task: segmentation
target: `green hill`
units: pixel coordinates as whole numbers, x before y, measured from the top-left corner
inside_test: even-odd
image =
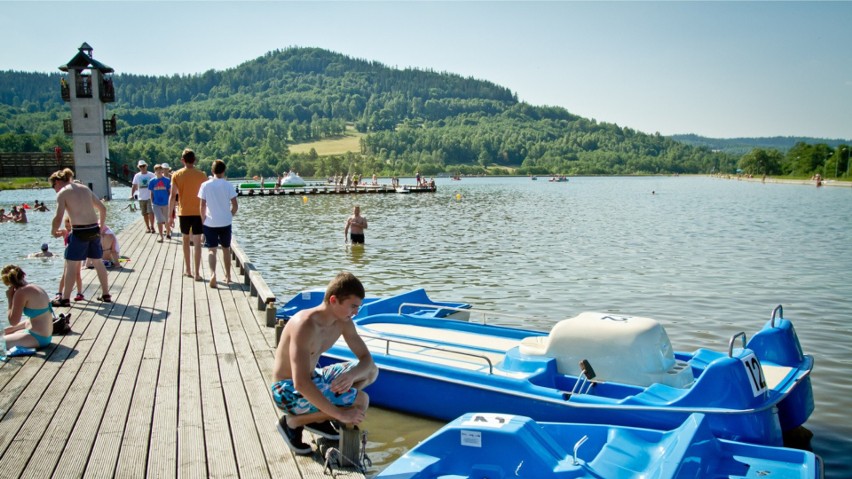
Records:
[[[746,137],[725,139],[705,137],[693,134],[684,134],[682,135],[670,135],[671,139],[693,146],[698,146],[739,156],[744,154],[756,148],[773,149],[783,152],[787,152],[799,143],[805,143],[809,144],[822,143],[834,148],[849,143],[849,140],[802,137],[766,137],[750,138]]]
[[[515,167],[519,173],[618,174],[698,173],[736,170],[737,156],[616,125],[582,118],[562,108],[522,104],[510,90],[490,82],[449,73],[415,69],[401,69],[316,48],[292,48],[274,51],[230,69],[192,75],[152,76],[121,74],[113,75],[117,101],[107,109],[118,116],[118,134],[110,139],[111,158],[133,164],[137,158],[175,163],[183,147],[195,148],[205,166],[216,157],[228,161],[230,176],[270,175],[293,168],[305,175],[323,176],[346,172],[387,175],[448,172],[478,173],[491,166]],[[56,143],[70,150],[70,140],[62,134],[62,120],[70,115],[59,95],[59,74],[0,71],[0,151],[50,151]],[[307,147],[349,138],[350,143],[334,151]],[[360,137],[355,152],[345,125],[353,125]]]

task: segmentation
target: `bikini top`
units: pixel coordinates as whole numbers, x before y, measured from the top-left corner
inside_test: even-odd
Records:
[[[40,309],[33,309],[24,307],[22,311],[24,315],[25,315],[31,319],[36,317],[47,312],[52,312],[52,305],[49,303],[47,307]]]

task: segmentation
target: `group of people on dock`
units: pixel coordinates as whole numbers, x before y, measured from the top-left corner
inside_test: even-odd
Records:
[[[131,200],[138,200],[141,213],[148,233],[153,233],[155,221],[158,228],[159,242],[163,242],[164,238],[163,232],[165,227],[165,239],[171,239],[171,229],[167,220],[169,219],[168,210],[169,194],[172,174],[169,163],[155,164],[153,174],[148,169],[146,160],[138,160],[137,167],[140,171],[135,174],[132,180]]]
[[[36,334],[20,333],[26,327],[40,321],[43,314],[53,319],[53,308],[71,307],[71,291],[77,286],[75,301],[83,301],[81,268],[85,265],[96,270],[102,293],[96,299],[107,303],[112,302],[109,286],[107,268],[120,265],[118,238],[106,223],[106,206],[88,187],[74,179],[74,172],[68,168],[54,172],[48,180],[56,193],[57,207],[51,226],[51,235],[65,239],[64,269],[56,297],[52,301],[43,288],[35,286],[24,288],[26,273],[17,265],[8,265],[7,269],[14,272],[3,276],[10,305],[8,313],[9,327],[5,328],[4,335],[10,347],[18,345],[25,347],[40,348],[50,344],[51,336],[31,328],[25,330]],[[143,205],[154,198],[154,206],[160,203],[164,193],[167,200],[164,207],[168,221],[159,221],[160,226],[168,224],[167,235],[178,217],[183,237],[186,274],[200,281],[201,235],[205,235],[205,244],[210,250],[211,287],[216,288],[215,262],[217,246],[222,246],[225,260],[226,281],[230,281],[230,260],[231,220],[237,209],[236,194],[233,188],[224,178],[225,164],[220,159],[214,162],[212,179],[194,167],[195,157],[192,150],[185,149],[182,156],[185,167],[177,172],[163,190],[157,189],[158,180],[168,168],[158,164],[153,181],[145,172],[148,163],[139,160],[140,178],[133,186],[144,184],[151,197],[145,198],[140,188],[132,189]],[[147,217],[157,209],[139,205],[150,234],[155,232]],[[195,275],[191,273],[189,256],[190,239],[195,241]],[[40,252],[30,256],[44,258],[54,256],[45,242]],[[41,292],[17,295],[16,291]],[[50,304],[46,307],[40,304],[43,299]]]
[[[188,148],[182,152],[181,159],[183,167],[172,174],[170,166],[166,163],[154,165],[154,173],[147,172],[147,162],[140,160],[137,165],[139,169],[132,182],[131,198],[139,201],[139,209],[146,226],[146,232],[158,235],[158,242],[171,239],[176,220],[180,231],[184,261],[184,275],[203,282],[201,270],[202,245],[208,249],[208,263],[211,273],[209,284],[210,288],[216,288],[218,283],[216,275],[216,251],[221,246],[223,257],[226,284],[230,282],[232,220],[238,209],[236,189],[225,179],[226,164],[218,158],[213,163],[210,177],[196,167],[196,154]]]
[[[339,439],[341,424],[357,425],[364,420],[370,399],[363,389],[377,379],[378,370],[366,345],[351,322],[366,296],[362,283],[351,273],[341,272],[328,285],[322,304],[295,314],[284,329],[276,349],[271,389],[275,404],[286,413],[277,424],[289,448],[298,454],[312,454],[312,449],[301,439],[304,429],[330,439]],[[54,236],[66,238],[65,263],[59,294],[52,300],[42,287],[26,282],[26,273],[18,265],[8,265],[2,269],[2,279],[7,288],[9,326],[3,331],[8,347],[42,348],[52,343],[54,308],[71,307],[70,295],[76,282],[78,292],[77,301],[82,299],[80,270],[87,260],[96,271],[102,291],[98,300],[112,303],[106,267],[102,259],[109,254],[118,254],[117,239],[106,224],[106,209],[103,202],[86,186],[75,180],[72,170],[64,169],[51,174],[49,181],[57,196],[57,209],[50,229]],[[207,246],[211,276],[209,286],[216,289],[216,249],[223,247],[225,282],[230,282],[230,264],[231,222],[238,209],[235,189],[224,177],[226,166],[222,160],[214,160],[211,178],[195,167],[196,157],[192,149],[185,149],[180,157],[184,167],[167,178],[163,165],[156,165],[154,175],[147,174],[147,163],[140,159],[131,194],[139,201],[147,233],[155,233],[153,215],[162,241],[164,228],[168,240],[176,219],[182,236],[185,276],[201,282],[201,245]],[[318,358],[342,336],[358,360],[318,368]],[[344,226],[344,236],[353,243],[363,243],[367,221],[356,205]],[[53,256],[44,244],[41,257]]]

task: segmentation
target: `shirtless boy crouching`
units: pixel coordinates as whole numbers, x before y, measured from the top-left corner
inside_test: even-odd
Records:
[[[357,425],[364,420],[369,400],[363,389],[374,382],[378,375],[378,370],[366,345],[357,332],[352,320],[362,303],[366,291],[360,281],[351,273],[341,272],[328,284],[322,305],[299,312],[290,319],[283,331],[276,350],[272,393],[277,406],[285,412],[278,426],[292,452],[302,455],[312,454],[311,447],[302,441],[303,430],[331,439],[339,439],[339,434],[331,420]],[[319,356],[331,347],[342,336],[357,360],[317,368]]]

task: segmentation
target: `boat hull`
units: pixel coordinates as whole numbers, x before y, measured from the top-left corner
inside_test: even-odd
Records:
[[[566,479],[593,478],[615,479],[645,477],[668,479],[739,477],[782,477],[790,479],[820,479],[823,473],[821,460],[811,452],[756,445],[718,439],[714,437],[705,417],[700,414],[689,415],[673,429],[662,431],[639,428],[571,423],[536,422],[525,416],[483,413],[467,413],[454,420],[399,458],[378,474],[375,479],[465,478],[505,478],[509,477]]]
[[[466,378],[462,374],[450,380],[445,373],[420,367],[415,372],[409,364],[401,364],[374,356],[380,371],[377,381],[366,389],[372,405],[436,419],[448,421],[472,410],[480,410],[486,412],[528,415],[540,421],[567,422],[582,422],[662,429],[674,427],[699,408],[678,411],[676,407],[647,410],[632,409],[628,403],[619,404],[613,401],[576,403],[565,397],[566,391],[534,387],[519,381],[502,381],[490,378],[486,383],[479,378]],[[783,445],[783,437],[777,410],[770,407],[762,411],[737,414],[729,413],[709,414],[709,421],[714,433],[721,437],[760,444]],[[321,366],[355,359],[350,355],[338,349],[327,353],[320,358]]]
[[[381,312],[354,319],[359,333],[365,340],[380,371],[377,381],[366,389],[374,405],[448,421],[466,412],[475,411],[528,415],[538,421],[585,422],[657,428],[674,428],[693,412],[706,413],[709,426],[718,437],[761,444],[779,445],[783,443],[782,429],[790,429],[803,424],[812,410],[813,401],[809,378],[814,359],[805,355],[782,358],[762,357],[747,347],[721,352],[701,349],[693,353],[674,353],[678,361],[688,365],[696,379],[686,389],[657,383],[646,386],[609,382],[584,383],[576,376],[560,373],[555,358],[525,355],[518,346],[529,337],[548,333],[422,316]],[[320,357],[320,365],[355,359],[344,342],[340,341]],[[754,345],[758,349],[800,348],[799,343],[783,345],[777,337],[795,338],[795,334],[763,338]],[[763,378],[763,370],[777,372],[775,378]]]

